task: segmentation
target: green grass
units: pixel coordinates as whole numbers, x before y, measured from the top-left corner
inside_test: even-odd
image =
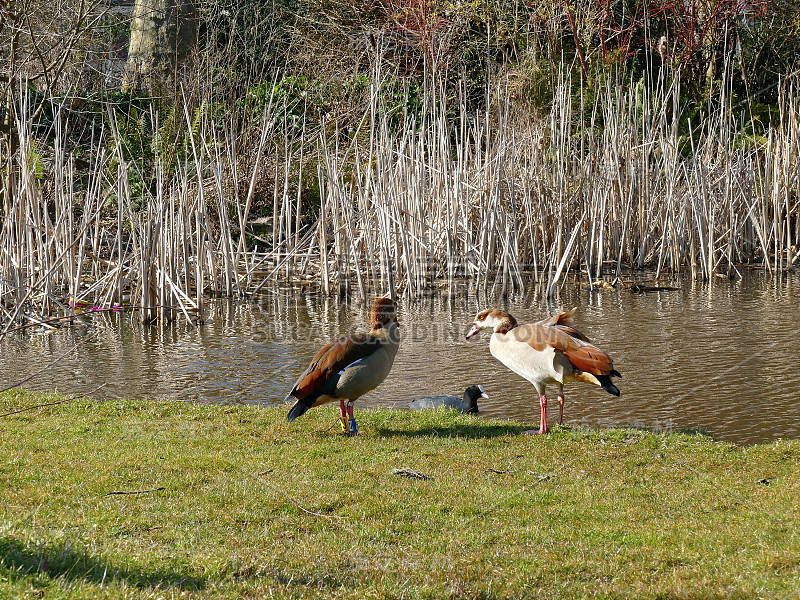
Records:
[[[232,598],[800,598],[800,441],[786,441],[746,448],[717,443],[704,436],[654,433],[637,430],[558,429],[546,437],[520,435],[536,424],[493,421],[448,412],[358,411],[361,436],[351,439],[338,434],[337,407],[316,409],[289,425],[282,407],[198,405],[180,402],[73,400],[0,419],[0,598]],[[0,394],[0,413],[58,398],[27,393]],[[391,473],[404,466],[430,477],[416,480]]]

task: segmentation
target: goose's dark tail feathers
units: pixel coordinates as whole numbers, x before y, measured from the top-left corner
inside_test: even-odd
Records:
[[[292,422],[311,408],[316,400],[316,397],[309,397],[311,398],[297,399],[289,411],[287,417],[288,422]]]
[[[615,396],[620,396],[620,390],[613,384],[609,375],[604,375],[602,376],[596,376],[602,388],[607,392]],[[622,376],[617,372],[612,370],[612,374],[616,373],[616,376]]]

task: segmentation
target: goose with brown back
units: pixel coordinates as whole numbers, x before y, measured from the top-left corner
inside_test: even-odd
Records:
[[[371,312],[370,331],[364,334],[356,334],[331,341],[318,352],[285,399],[294,402],[287,417],[290,422],[306,412],[310,408],[339,400],[342,430],[356,436],[358,431],[353,408],[353,402],[382,383],[389,374],[399,347],[399,323],[397,317],[397,303],[389,298],[380,298],[374,302]]]
[[[559,413],[558,425],[563,423],[564,396],[563,385],[574,380],[599,386],[612,395],[619,396],[621,391],[613,384],[611,377],[621,377],[609,355],[592,344],[588,338],[572,326],[573,309],[569,311],[559,311],[556,315],[532,324],[519,325],[512,315],[500,309],[485,310],[478,313],[466,337],[470,338],[483,330],[493,330],[490,340],[490,353],[511,370],[531,382],[538,392],[541,412],[539,434],[548,433],[546,386],[554,383],[558,389]]]

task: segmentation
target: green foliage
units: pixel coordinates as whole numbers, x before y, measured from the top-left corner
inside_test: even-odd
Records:
[[[28,148],[27,158],[28,172],[33,173],[36,179],[40,181],[44,180],[45,176],[46,176],[44,164],[44,156],[40,153],[36,142],[32,141]]]
[[[303,116],[320,112],[322,99],[321,88],[323,84],[319,81],[311,83],[304,77],[300,75],[284,75],[275,82],[261,82],[250,87],[245,96],[239,103],[240,108],[253,117],[259,117],[267,106],[272,105],[273,123],[288,126],[288,131],[299,131],[302,127]]]
[[[252,79],[238,106],[257,114],[271,96],[283,110],[275,119],[283,119],[288,131],[296,131],[303,114],[314,124],[325,115],[334,114],[341,128],[348,125],[342,114],[352,115],[367,103],[365,70],[378,55],[385,61],[384,73],[394,73],[382,83],[383,101],[393,116],[419,113],[426,77],[435,69],[446,84],[446,95],[466,100],[469,110],[482,109],[499,76],[508,75],[509,91],[517,106],[547,112],[560,72],[571,67],[578,74],[578,43],[590,78],[574,77],[577,97],[581,83],[587,96],[599,95],[608,76],[653,86],[662,78],[683,77],[682,102],[688,118],[714,108],[724,67],[738,102],[776,104],[779,77],[791,71],[800,49],[797,35],[798,10],[792,2],[763,3],[758,1],[712,0],[693,16],[681,0],[574,0],[566,5],[539,0],[524,3],[483,0],[456,2],[449,0],[389,0],[329,3],[314,0],[279,3],[270,22],[275,39],[293,39],[293,50],[283,56],[284,63],[272,62],[284,75]],[[260,4],[257,0],[224,17],[230,23],[250,23]],[[331,69],[321,59],[333,55],[353,56],[352,71]],[[263,52],[267,45],[251,51]],[[233,38],[222,36],[226,44]]]
[[[205,99],[192,112],[191,127],[187,130],[183,108],[179,105],[159,102],[147,99],[122,96],[115,99],[114,124],[118,137],[119,145],[116,138],[108,138],[109,150],[115,158],[109,165],[114,169],[118,167],[116,150],[120,150],[127,165],[128,185],[134,210],[140,211],[156,193],[159,172],[166,182],[174,175],[177,164],[193,164],[192,138],[198,143],[204,119],[214,119],[222,110],[218,107],[213,109]]]
[[[127,163],[128,186],[133,209],[138,211],[145,207],[155,191],[155,178],[154,165],[155,161],[153,140],[154,136],[153,125],[147,106],[137,105],[132,102],[127,105],[127,110],[115,112],[116,130],[118,134],[120,143],[110,140],[121,152],[123,160]],[[116,169],[117,164],[115,160],[111,166]]]
[[[297,0],[248,0],[244,2],[228,0],[222,2],[199,3],[200,24],[199,39],[200,49],[211,68],[211,85],[215,101],[242,97],[258,82],[271,79],[285,66],[285,62],[295,42],[290,29],[298,14],[304,10]]]
[[[418,129],[422,122],[422,114],[424,107],[424,96],[425,90],[415,81],[391,77],[387,77],[384,82],[380,91],[382,106],[388,118],[391,130],[398,134],[412,121]]]

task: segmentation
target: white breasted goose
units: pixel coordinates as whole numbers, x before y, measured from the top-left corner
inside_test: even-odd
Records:
[[[489,398],[480,384],[467,387],[462,398],[452,395],[441,395],[415,398],[408,406],[410,410],[433,409],[442,407],[451,408],[463,413],[470,413],[475,414],[479,411],[477,402],[478,398]]]
[[[306,412],[309,408],[337,400],[340,404],[342,430],[356,436],[358,432],[353,409],[353,402],[382,383],[391,370],[399,345],[399,324],[397,318],[397,303],[388,297],[374,301],[371,312],[370,332],[366,334],[356,334],[331,341],[319,351],[286,397],[286,401],[295,400],[287,416],[290,422]]]
[[[610,356],[592,344],[587,337],[572,327],[574,308],[569,311],[560,311],[555,315],[539,322],[519,326],[511,314],[499,309],[484,310],[478,313],[466,337],[470,338],[486,328],[493,331],[490,341],[490,353],[511,370],[531,382],[539,394],[541,413],[539,434],[548,433],[546,385],[552,383],[558,387],[559,415],[558,424],[562,424],[564,401],[563,384],[572,381],[581,381],[599,386],[609,393],[619,397],[620,391],[612,382],[611,377],[621,377],[620,373],[615,370]]]

